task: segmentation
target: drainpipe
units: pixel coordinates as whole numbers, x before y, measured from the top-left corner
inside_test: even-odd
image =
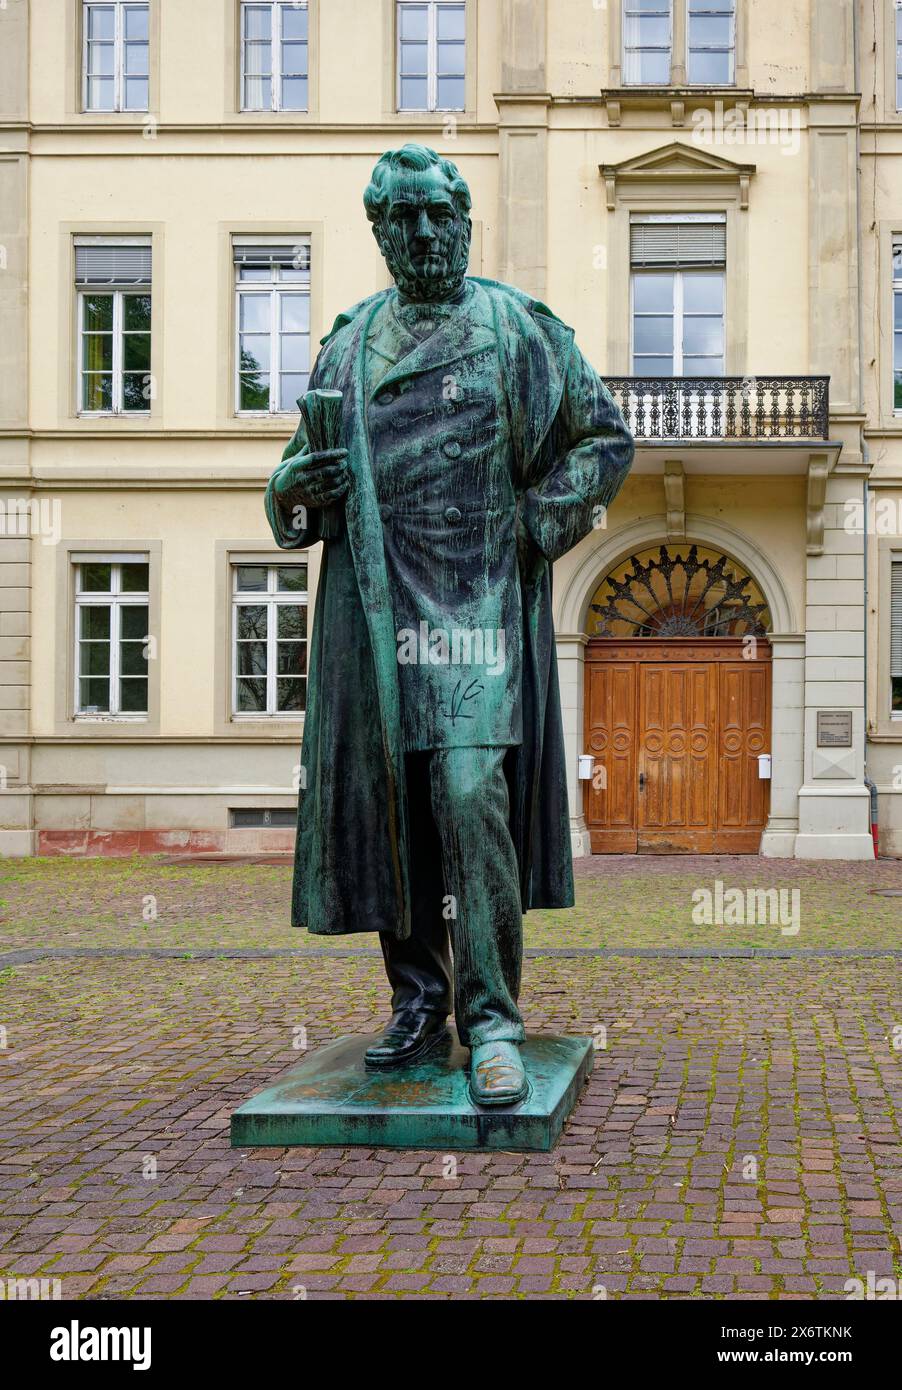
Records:
[[[864,671],[863,687],[864,691],[864,785],[868,788],[870,799],[870,821],[875,861],[879,856],[879,822],[877,785],[868,774],[868,660],[869,580],[868,561],[869,549],[868,545],[869,503],[870,492],[867,475],[863,480],[864,508],[864,542],[863,547],[864,569],[864,624],[863,635]],[[864,461],[868,462],[869,452],[867,441],[862,440],[862,452]]]

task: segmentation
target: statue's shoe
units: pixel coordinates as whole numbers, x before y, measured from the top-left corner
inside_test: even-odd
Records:
[[[488,1043],[473,1047],[471,1053],[469,1090],[472,1099],[477,1106],[496,1106],[513,1104],[525,1098],[530,1089],[518,1044],[506,1041]]]
[[[365,1051],[364,1058],[365,1066],[369,1068],[389,1068],[406,1066],[420,1060],[449,1036],[444,1017],[431,1013],[423,1013],[408,1009],[396,1012],[382,1036]]]

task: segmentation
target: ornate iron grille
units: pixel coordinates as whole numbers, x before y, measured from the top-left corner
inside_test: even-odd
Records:
[[[766,602],[756,602],[753,580],[724,554],[713,559],[699,558],[697,545],[690,545],[687,554],[672,553],[665,545],[660,547],[657,555],[644,562],[638,554],[630,557],[621,578],[609,574],[597,596],[605,601],[592,603],[589,610],[599,615],[595,635],[613,637],[688,637],[765,636],[771,619]]]
[[[604,379],[635,438],[651,440],[706,439],[829,439],[829,376],[786,377],[620,377]]]

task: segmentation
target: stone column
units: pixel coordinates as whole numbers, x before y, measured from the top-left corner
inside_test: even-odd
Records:
[[[863,783],[865,747],[864,632],[865,615],[863,529],[845,527],[847,501],[862,498],[861,466],[843,470],[841,463],[827,481],[823,554],[809,554],[807,564],[805,682],[804,782],[799,793],[799,829],[795,851],[798,858],[873,859],[868,790]],[[822,711],[851,712],[852,747],[818,747],[818,713]]]
[[[545,90],[546,0],[501,0],[502,90],[495,97],[499,113],[499,278],[538,298],[544,297],[547,263],[547,127],[549,96]]]
[[[0,855],[24,855],[33,852],[33,797],[30,782],[30,686],[32,501],[28,437],[27,305],[28,79],[28,0],[7,0],[0,10],[0,323],[4,324],[0,340]]]
[[[853,0],[812,0],[809,113],[809,371],[830,375],[831,437],[843,443],[840,460],[826,481],[822,545],[818,534],[821,516],[809,517],[806,607],[804,781],[799,793],[799,830],[794,851],[799,858],[872,859],[868,792],[864,784],[865,726],[864,624],[865,620],[864,535],[845,528],[845,502],[861,498],[866,467],[862,461],[858,236],[857,104],[855,94]],[[818,745],[818,714],[827,711],[851,717],[851,747]]]
[[[805,636],[797,634],[775,634],[770,637],[772,652],[772,732],[771,741],[772,769],[769,817],[762,836],[760,852],[765,857],[793,858],[799,826],[798,801],[800,788],[804,779],[804,718]]]
[[[854,54],[855,50],[854,13],[855,0],[811,0],[810,54],[811,91],[827,93],[849,93],[855,90]]]
[[[560,634],[556,635],[556,646],[564,741],[568,803],[569,807],[572,851],[575,858],[591,855],[590,837],[583,811],[583,786],[578,777],[578,756],[583,750],[584,708],[584,655],[588,637],[583,634]]]

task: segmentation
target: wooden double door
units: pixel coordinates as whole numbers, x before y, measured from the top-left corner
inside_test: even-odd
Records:
[[[584,783],[584,807],[593,853],[757,853],[768,810],[770,782],[759,777],[758,754],[771,751],[771,649],[765,639],[751,645],[734,638],[611,639],[590,639],[586,650],[584,751],[594,754],[594,776]]]

